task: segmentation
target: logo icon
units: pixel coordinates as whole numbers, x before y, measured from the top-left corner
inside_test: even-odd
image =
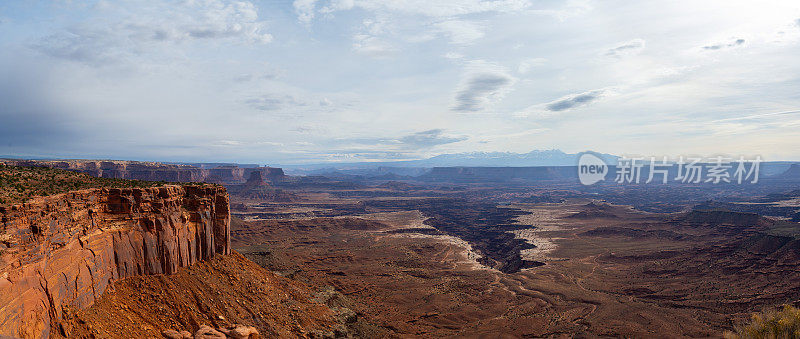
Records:
[[[591,153],[583,153],[580,157],[578,163],[578,178],[582,185],[591,185],[603,180],[604,180],[606,175],[609,171],[609,166],[599,157]]]

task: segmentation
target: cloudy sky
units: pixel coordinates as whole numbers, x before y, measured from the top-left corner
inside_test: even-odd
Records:
[[[0,2],[0,155],[48,157],[191,161],[229,161],[281,164],[310,162],[412,159],[444,153],[479,151],[527,152],[534,149],[590,150],[618,154],[661,155],[762,155],[768,160],[800,160],[800,3],[796,1],[659,1],[411,0],[123,1],[9,1]]]

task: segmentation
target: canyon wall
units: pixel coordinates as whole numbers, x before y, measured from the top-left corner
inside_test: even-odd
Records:
[[[148,188],[90,189],[34,199],[23,204],[0,208],[2,227],[0,234],[0,337],[47,338],[52,329],[58,329],[64,311],[70,309],[82,309],[91,305],[113,281],[130,276],[174,273],[179,268],[221,254],[230,254],[229,219],[229,200],[225,189],[216,185],[205,184],[184,186],[170,185]]]
[[[14,166],[38,166],[49,167],[85,173],[96,177],[138,180],[175,182],[208,182],[226,184],[242,184],[254,173],[261,175],[265,180],[274,181],[282,179],[284,175],[282,168],[268,167],[251,167],[221,166],[213,168],[203,168],[191,165],[177,164],[166,164],[154,162],[119,161],[73,160],[24,160],[0,159],[0,162]]]

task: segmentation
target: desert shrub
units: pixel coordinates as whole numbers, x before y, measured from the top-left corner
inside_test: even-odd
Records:
[[[93,177],[86,174],[70,171],[45,167],[31,167],[9,166],[3,164],[0,168],[0,205],[22,203],[34,196],[44,196],[76,190],[91,188],[130,188],[162,186],[166,182],[158,182],[104,178]]]
[[[789,339],[800,338],[800,309],[787,305],[779,311],[773,310],[753,314],[750,323],[743,326],[736,327],[734,332],[729,331],[724,334],[725,338],[732,339],[759,339],[763,338],[770,339]]]

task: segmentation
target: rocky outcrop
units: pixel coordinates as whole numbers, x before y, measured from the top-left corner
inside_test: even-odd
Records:
[[[52,328],[57,328],[65,309],[82,309],[92,305],[113,281],[130,276],[174,273],[179,268],[217,255],[230,253],[229,219],[229,201],[225,189],[215,185],[168,185],[151,188],[110,188],[85,190],[34,199],[26,203],[0,209],[3,231],[0,235],[0,335],[28,338],[48,337]]]
[[[154,162],[119,161],[75,160],[58,160],[54,161],[32,160],[22,160],[0,159],[2,163],[15,166],[42,166],[74,171],[85,173],[96,177],[156,181],[179,182],[209,182],[225,184],[235,184],[244,183],[254,172],[266,180],[277,181],[283,179],[284,173],[281,168],[267,167],[250,167],[246,168],[234,166],[221,166],[213,168],[203,168],[191,165],[177,164],[166,164]]]
[[[244,187],[249,188],[254,188],[264,186],[268,186],[268,182],[264,180],[264,175],[260,172],[251,172],[247,180],[244,184]]]
[[[194,337],[190,332],[186,331],[166,330],[162,331],[163,337],[169,339],[184,339],[199,338],[210,339],[214,338],[225,339],[229,338],[236,339],[259,339],[260,337],[258,330],[251,326],[236,324],[232,326],[215,329],[207,325],[201,325],[199,329],[195,332]]]

